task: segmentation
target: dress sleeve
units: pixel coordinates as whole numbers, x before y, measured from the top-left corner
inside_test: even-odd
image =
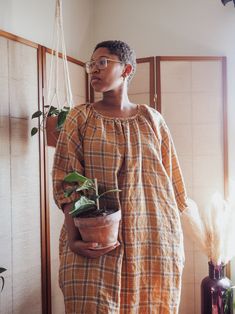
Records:
[[[187,198],[185,186],[181,170],[176,152],[172,138],[169,129],[166,124],[164,120],[162,122],[161,132],[162,134],[162,143],[161,147],[162,157],[162,161],[165,169],[172,183],[174,191],[175,197],[178,207],[178,208],[182,213],[187,207]]]
[[[81,133],[79,129],[78,116],[77,112],[73,109],[68,115],[65,122],[64,126],[60,132],[55,153],[52,173],[53,185],[53,191],[54,199],[58,207],[62,209],[63,205],[70,203],[79,198],[79,194],[74,192],[71,196],[65,197],[64,193],[65,183],[63,182],[64,178],[68,173],[72,171],[76,171],[83,174],[84,170],[83,163],[83,157],[82,138]],[[66,183],[66,188],[68,186]]]

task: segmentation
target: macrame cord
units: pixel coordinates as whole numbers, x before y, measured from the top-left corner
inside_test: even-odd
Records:
[[[61,109],[65,107],[73,108],[73,100],[70,81],[66,51],[64,33],[63,23],[62,8],[62,0],[56,0],[55,21],[54,25],[53,38],[52,52],[50,65],[50,69],[48,83],[47,92],[46,105],[49,106],[46,116],[47,116],[55,100],[57,105],[54,105],[56,108]],[[59,59],[60,61],[59,55],[59,51],[61,45],[62,58],[63,64],[63,70],[65,89],[65,101],[62,105],[61,103],[59,89]],[[54,88],[51,87],[54,82]]]

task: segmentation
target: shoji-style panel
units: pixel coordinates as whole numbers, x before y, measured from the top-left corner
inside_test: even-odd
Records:
[[[38,82],[37,45],[29,45],[2,37],[0,37],[0,104],[1,108],[0,115],[0,205],[0,265],[8,269],[5,276],[6,284],[4,289],[0,296],[0,312],[5,314],[16,313],[29,313],[36,314],[42,313],[41,288],[41,254],[40,231],[40,183],[39,160],[39,143],[37,137],[31,139],[30,132],[32,125],[30,116],[38,107]]]
[[[152,57],[147,57],[149,58],[145,58],[137,59],[137,67],[136,72],[130,84],[128,92],[130,101],[134,103],[143,104],[147,104],[153,107],[155,107],[154,98],[154,58]]]
[[[147,58],[143,58],[137,59],[137,69],[135,74],[130,83],[128,91],[129,98],[131,102],[136,103],[143,104],[147,104],[155,108],[154,97],[154,84],[155,86],[154,79],[155,81],[154,74],[154,57],[149,57]],[[91,102],[100,100],[102,97],[101,93],[94,92],[93,88],[91,88]]]
[[[59,236],[64,220],[64,214],[56,206],[53,199],[52,182],[51,174],[53,163],[54,153],[55,149],[51,147],[47,148],[48,188],[48,200],[49,208],[48,208],[50,220],[50,249],[51,271],[51,305],[53,314],[64,314],[64,305],[63,296],[58,283],[59,255]],[[87,88],[86,90],[87,82],[87,77],[85,72],[83,63],[68,57],[68,62],[70,78],[73,96],[75,105],[85,103],[87,99]],[[63,76],[63,66],[62,59],[60,59],[59,70],[59,83],[61,104],[63,105],[65,98],[65,94]],[[48,50],[46,54],[46,77],[44,77],[45,81],[49,78],[49,76],[51,57],[52,57]],[[54,105],[58,106],[56,103]]]
[[[201,208],[205,208],[214,192],[219,191],[224,195],[227,166],[226,167],[227,154],[224,148],[226,143],[225,119],[224,115],[225,107],[224,83],[223,78],[224,70],[223,66],[225,62],[223,58],[199,58],[185,58],[181,57],[175,58],[159,57],[156,64],[160,65],[158,76],[159,80],[158,85],[160,94],[161,104],[158,104],[165,119],[171,131],[179,158],[186,184],[188,194]],[[207,259],[198,248],[194,242],[187,236],[187,226],[183,226],[185,234],[185,247],[186,259],[183,277],[183,282],[180,314],[200,314],[200,285],[202,278],[208,274],[208,268]]]

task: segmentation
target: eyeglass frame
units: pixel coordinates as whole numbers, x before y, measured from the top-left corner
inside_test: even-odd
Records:
[[[95,66],[100,70],[102,70],[106,68],[107,68],[108,64],[108,61],[114,62],[122,64],[125,64],[122,61],[108,58],[106,57],[101,57],[97,60],[89,61],[85,62],[85,65],[84,65],[86,73],[89,74],[93,71],[92,70],[94,67]],[[101,60],[103,59],[106,60],[106,64],[104,68],[99,68],[98,64],[97,63]],[[93,62],[93,66],[90,67],[90,71],[88,70],[89,68],[89,64],[92,64]]]

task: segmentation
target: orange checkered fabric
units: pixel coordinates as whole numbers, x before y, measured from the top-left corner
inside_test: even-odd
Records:
[[[60,286],[64,295],[66,313],[92,314],[113,313],[137,314],[152,313],[157,314],[178,313],[181,288],[181,278],[184,261],[183,238],[179,213],[186,208],[186,194],[181,172],[171,136],[162,116],[154,109],[146,105],[138,105],[138,110],[135,116],[124,118],[114,118],[103,115],[96,111],[92,104],[85,104],[74,107],[69,114],[59,138],[55,154],[53,172],[54,198],[59,207],[74,200],[74,197],[64,197],[62,179],[71,171],[75,170],[90,178],[97,178],[102,190],[118,188],[123,192],[108,195],[104,205],[110,208],[121,208],[122,216],[119,233],[119,240],[121,245],[111,252],[97,259],[91,259],[72,253],[68,247],[66,227],[62,228],[60,239],[60,265],[59,276]]]

